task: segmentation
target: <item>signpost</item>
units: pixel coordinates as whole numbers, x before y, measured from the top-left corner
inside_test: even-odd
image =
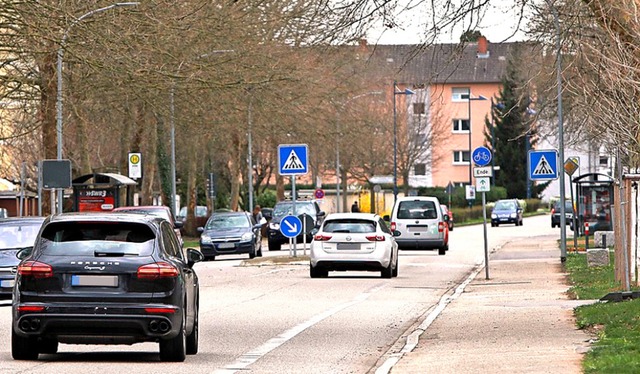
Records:
[[[485,274],[487,280],[489,279],[488,242],[487,236],[486,197],[486,192],[490,192],[490,178],[493,173],[493,168],[489,165],[492,159],[492,154],[490,150],[481,146],[473,150],[472,158],[474,163],[477,167],[474,170],[474,175],[476,178],[476,191],[482,192],[483,229],[484,237]]]
[[[293,215],[296,216],[296,200],[295,177],[298,175],[303,175],[308,173],[308,146],[305,144],[282,144],[278,146],[278,158],[279,174],[285,176],[291,176],[292,194],[292,207]],[[297,234],[290,237],[293,238],[293,257],[297,257],[296,239],[299,232]],[[284,222],[284,218],[281,224],[281,230],[283,235],[287,236],[283,230]],[[298,224],[301,230],[301,225],[298,218]],[[291,225],[296,222],[290,222]]]
[[[572,180],[572,176],[579,168],[579,159],[576,157],[568,157],[564,164],[564,168],[565,172],[569,175],[571,203],[572,205],[572,222],[574,230],[573,231],[574,247],[574,251],[578,250],[577,249],[577,232],[580,230],[576,230],[577,225],[576,218],[576,213],[574,207],[574,200]],[[561,211],[561,215],[565,213]]]
[[[280,230],[283,235],[284,236],[290,239],[290,252],[292,247],[294,252],[294,258],[296,256],[295,249],[295,238],[301,233],[302,229],[302,223],[298,217],[294,215],[289,215],[282,218],[280,226]],[[293,247],[291,244],[293,240]]]

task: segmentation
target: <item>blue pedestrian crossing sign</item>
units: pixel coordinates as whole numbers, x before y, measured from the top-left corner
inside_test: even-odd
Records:
[[[534,181],[545,181],[558,179],[558,152],[555,150],[531,150],[528,154],[528,172],[529,180]]]
[[[278,155],[279,175],[299,175],[308,173],[308,146],[305,144],[299,144],[295,145],[278,145]]]
[[[288,238],[292,238],[297,236],[301,233],[302,229],[302,223],[300,219],[296,216],[292,215],[289,215],[282,218],[280,225],[280,230],[283,235]]]

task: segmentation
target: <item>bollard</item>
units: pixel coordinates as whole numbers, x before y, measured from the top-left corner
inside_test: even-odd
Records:
[[[585,222],[585,229],[584,227],[585,233],[585,248],[586,250],[589,249],[589,223],[587,222]]]

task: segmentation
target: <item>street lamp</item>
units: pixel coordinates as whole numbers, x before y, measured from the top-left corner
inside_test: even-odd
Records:
[[[340,155],[339,151],[340,129],[340,121],[338,115],[338,120],[336,123],[336,212],[340,212],[340,187],[341,183],[340,176]],[[372,91],[366,93],[360,94],[352,97],[348,99],[343,103],[342,103],[340,111],[343,111],[346,105],[352,101],[365,96],[374,95],[380,95],[383,93],[380,91]]]
[[[472,185],[472,131],[471,108],[471,101],[484,101],[488,99],[481,95],[475,98],[471,96],[471,92],[469,89],[468,98],[468,109],[469,131],[468,141],[469,151],[469,185]]]
[[[407,88],[403,91],[397,91],[397,83],[395,80],[393,83],[393,109],[394,131],[394,139],[393,162],[393,183],[394,205],[397,200],[398,191],[397,180],[397,124],[396,101],[396,95],[411,95],[415,93],[415,92]]]
[[[170,90],[170,137],[171,159],[170,171],[171,175],[171,202],[170,206],[174,215],[178,215],[176,204],[176,158],[175,135],[175,103],[174,99],[176,82],[174,81]],[[196,59],[204,58],[213,54],[233,52],[235,50],[215,50],[208,53],[196,56]],[[184,60],[178,67],[175,75],[177,76],[180,72],[184,64]]]
[[[93,10],[84,14],[73,21],[66,29],[60,42],[59,48],[57,52],[57,67],[56,71],[57,77],[57,89],[56,112],[57,151],[57,160],[62,160],[62,149],[63,133],[62,124],[63,96],[63,84],[62,80],[63,60],[64,50],[70,29],[83,20],[97,13],[106,11],[117,7],[126,6],[135,6],[139,5],[139,2],[120,2],[101,8]],[[58,213],[62,213],[63,197],[63,189],[58,189]],[[51,210],[53,211],[53,206]]]

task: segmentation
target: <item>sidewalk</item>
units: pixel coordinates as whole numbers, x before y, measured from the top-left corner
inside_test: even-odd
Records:
[[[391,370],[392,374],[415,373],[581,373],[582,354],[588,350],[590,336],[576,328],[573,315],[573,307],[594,301],[569,300],[565,292],[570,288],[560,262],[560,254],[555,237],[541,237],[511,242],[489,256],[489,281],[483,268],[458,297],[447,305],[431,325],[416,326],[418,333],[422,332],[414,349],[404,354]],[[423,333],[419,327],[427,327]]]

